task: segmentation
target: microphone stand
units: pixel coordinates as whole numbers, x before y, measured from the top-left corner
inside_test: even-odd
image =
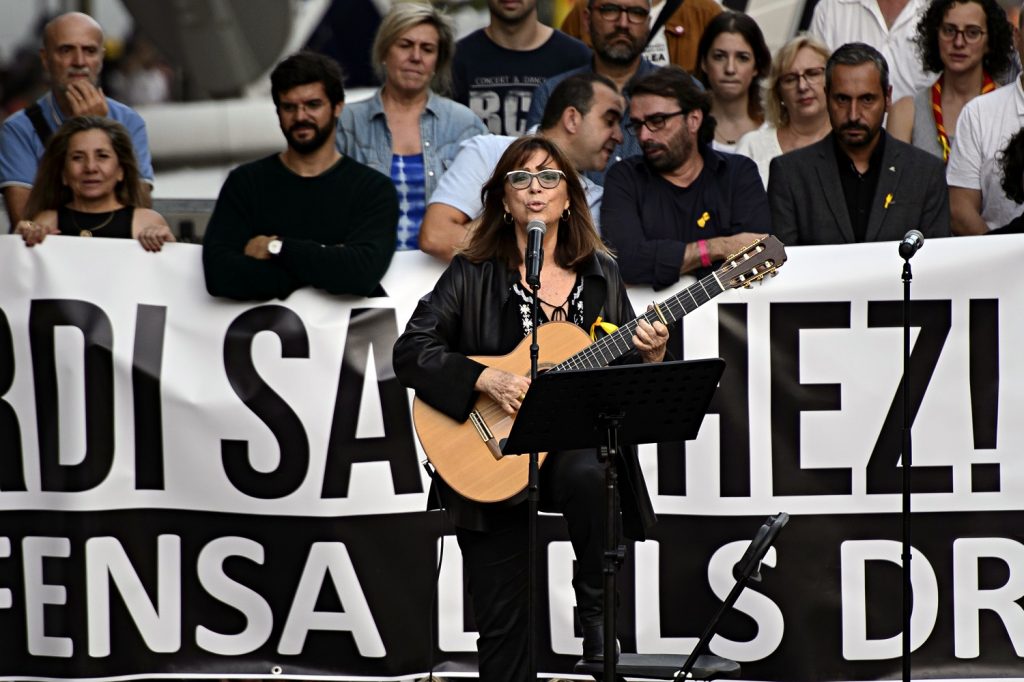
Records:
[[[904,286],[903,315],[903,375],[902,380],[903,402],[902,455],[901,469],[902,475],[902,666],[902,682],[910,682],[911,674],[910,628],[911,624],[912,589],[910,564],[911,560],[911,473],[912,445],[911,422],[910,377],[911,282],[913,278],[910,262],[911,254],[904,256],[902,275]]]
[[[528,608],[528,668],[530,680],[536,680],[538,672],[536,634],[537,535],[539,508],[539,452],[533,449],[529,454],[527,494],[528,504]],[[536,380],[538,373],[539,345],[538,340],[540,274],[534,282],[529,283],[533,293],[531,310],[532,322],[532,342],[530,346],[530,377],[531,383]]]

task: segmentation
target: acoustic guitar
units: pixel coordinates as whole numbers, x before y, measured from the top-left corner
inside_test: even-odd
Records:
[[[502,454],[501,447],[515,420],[487,395],[480,394],[466,422],[457,422],[416,397],[413,406],[413,418],[417,434],[428,459],[442,479],[459,494],[472,501],[489,503],[505,501],[523,491],[527,485],[528,457]],[[604,367],[633,349],[632,337],[640,318],[652,323],[658,319],[668,326],[727,289],[746,287],[774,273],[786,260],[783,244],[773,236],[767,236],[728,258],[720,268],[661,303],[640,317],[622,325],[616,331],[593,342],[581,328],[569,322],[550,322],[538,327],[538,371],[565,371]],[[513,373],[530,374],[529,335],[510,353],[503,356],[471,357],[482,364]],[[541,453],[539,462],[543,463],[546,453]]]

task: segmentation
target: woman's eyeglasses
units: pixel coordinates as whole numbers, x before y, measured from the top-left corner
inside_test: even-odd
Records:
[[[523,170],[511,171],[505,174],[505,178],[513,188],[518,190],[527,189],[531,185],[534,178],[536,178],[542,188],[551,189],[556,188],[564,176],[563,172],[559,170],[550,169],[546,169],[533,173]]]
[[[785,88],[796,88],[800,80],[803,79],[810,85],[820,83],[824,77],[825,71],[825,67],[816,67],[798,73],[794,72],[787,73],[779,76],[778,81],[781,86]]]
[[[977,43],[986,33],[980,26],[968,26],[962,30],[951,24],[944,24],[939,27],[939,34],[941,38],[950,42],[954,41],[958,35],[961,35],[966,43]]]

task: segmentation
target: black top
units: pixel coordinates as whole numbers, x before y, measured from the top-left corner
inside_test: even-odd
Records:
[[[477,114],[493,134],[519,136],[526,132],[527,115],[530,110],[533,90],[548,77],[590,63],[591,51],[584,43],[556,30],[544,44],[533,50],[509,50],[494,43],[482,28],[458,41],[452,65],[453,87],[453,99],[467,106]]]
[[[134,211],[134,207],[126,206],[111,212],[90,213],[79,211],[66,206],[57,209],[58,228],[61,235],[78,236],[90,236],[110,238],[132,238],[132,223]]]
[[[606,177],[601,210],[602,233],[606,241],[617,253],[623,279],[629,284],[649,284],[660,290],[678,281],[687,243],[744,232],[771,233],[772,228],[767,196],[754,162],[745,156],[718,152],[700,144],[704,167],[696,179],[686,188],[675,186],[648,166],[643,156],[631,157],[610,167]]]
[[[224,183],[204,236],[203,261],[207,289],[212,295],[244,300],[283,299],[300,287],[312,286],[334,294],[373,295],[386,271],[395,250],[398,209],[397,193],[390,178],[347,157],[316,177],[302,177],[290,171],[276,154],[234,169]],[[279,255],[259,261],[243,254],[248,240],[257,235],[278,236],[284,244]]]
[[[833,137],[840,180],[856,242],[864,242],[877,188],[885,145],[886,135],[879,134],[878,141],[870,157],[867,171],[863,175],[859,172],[853,162],[839,145],[837,139]]]

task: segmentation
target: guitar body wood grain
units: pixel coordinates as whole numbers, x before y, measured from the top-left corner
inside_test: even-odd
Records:
[[[489,447],[472,419],[462,422],[454,420],[433,408],[418,398],[414,399],[413,410],[414,424],[423,449],[434,468],[449,486],[465,498],[482,503],[502,502],[511,498],[526,488],[529,459],[527,455],[512,455],[496,457],[495,452],[511,430],[515,418],[504,411],[486,395],[480,395],[474,406],[474,413],[480,417],[493,439]],[[538,327],[539,371],[549,369],[583,349],[590,343],[589,336],[580,327],[568,322],[551,322]],[[530,371],[530,346],[533,337],[528,336],[509,354],[502,356],[470,356],[475,360],[490,367],[528,376]],[[545,459],[547,453],[541,453],[540,463]]]

